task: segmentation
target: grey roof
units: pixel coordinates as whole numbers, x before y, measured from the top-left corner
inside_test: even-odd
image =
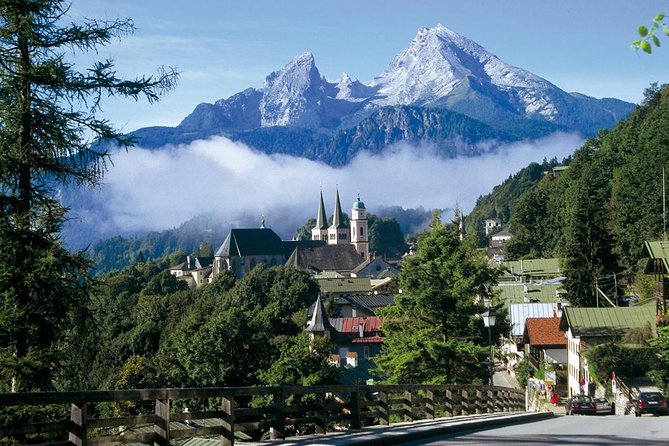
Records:
[[[265,228],[258,228],[254,229],[232,229],[223,243],[216,252],[215,257],[228,257],[258,255],[285,255],[286,248],[278,235],[273,230]]]
[[[308,332],[324,332],[333,328],[328,319],[322,300],[320,295],[319,295],[315,304],[314,310],[309,321],[305,330]]]
[[[509,316],[511,324],[511,336],[523,336],[525,325],[526,318],[547,318],[556,316],[557,308],[557,303],[525,303],[523,304],[509,304]]]
[[[297,245],[288,259],[286,265],[305,270],[318,272],[325,271],[350,271],[364,261],[353,245],[349,244],[331,245],[321,244],[316,246],[302,245]]]
[[[370,310],[373,312],[378,309],[389,306],[394,304],[394,296],[385,294],[373,294],[369,295],[354,295],[340,296],[351,303]]]
[[[324,202],[322,192],[322,190],[320,194],[320,199],[318,211],[317,215],[315,228],[322,229],[328,229],[327,219]]]

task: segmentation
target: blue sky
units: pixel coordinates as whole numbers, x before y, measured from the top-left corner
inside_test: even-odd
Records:
[[[669,10],[669,2],[656,0],[633,1],[625,0],[569,0],[553,1],[519,0],[466,2],[460,1],[339,0],[334,2],[298,0],[178,0],[73,0],[70,16],[75,20],[83,16],[98,18],[131,17],[138,29],[136,33],[111,46],[101,50],[97,57],[113,56],[120,72],[127,75],[153,72],[158,65],[175,66],[181,73],[180,85],[158,104],[151,105],[129,101],[108,100],[103,112],[113,123],[127,131],[149,125],[176,125],[200,102],[213,102],[249,87],[261,87],[267,74],[280,68],[298,53],[309,51],[314,54],[318,68],[328,80],[335,80],[343,71],[364,82],[381,73],[397,53],[407,46],[419,28],[440,23],[474,40],[506,62],[529,70],[568,91],[576,91],[597,97],[616,97],[635,102],[641,101],[643,90],[653,81],[666,82],[669,71],[669,39],[663,41],[666,45],[651,56],[635,53],[630,47],[638,25],[649,23],[657,12]]]

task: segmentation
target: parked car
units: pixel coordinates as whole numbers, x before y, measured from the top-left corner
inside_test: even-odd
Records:
[[[565,408],[565,412],[567,415],[584,414],[597,414],[596,404],[594,400],[590,397],[586,395],[578,395],[570,398],[567,402]]]
[[[640,392],[635,407],[635,415],[638,417],[645,413],[648,413],[661,415],[668,414],[667,401],[661,392]]]
[[[599,397],[594,399],[596,407],[596,414],[614,414],[615,412],[614,404],[611,403],[608,399],[603,397]]]

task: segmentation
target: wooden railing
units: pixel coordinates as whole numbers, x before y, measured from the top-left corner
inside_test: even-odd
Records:
[[[167,446],[173,439],[219,435],[222,445],[234,445],[235,435],[249,434],[254,438],[267,437],[277,439],[308,433],[325,433],[330,430],[356,429],[373,424],[388,425],[392,422],[497,412],[523,411],[525,407],[524,394],[516,389],[486,386],[448,385],[372,385],[366,386],[259,387],[170,389],[28,393],[0,393],[0,430],[0,444],[4,438],[15,444],[38,443],[60,445],[106,445],[124,443],[144,443]],[[62,419],[25,417],[25,413],[56,413],[70,413]],[[23,414],[12,421],[12,414]]]

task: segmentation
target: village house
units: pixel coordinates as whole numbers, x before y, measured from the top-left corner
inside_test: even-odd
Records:
[[[366,361],[379,354],[384,339],[381,330],[381,319],[375,316],[367,317],[348,317],[328,318],[320,295],[313,306],[313,310],[308,323],[305,329],[312,339],[317,336],[323,336],[335,342],[336,353],[330,356],[330,361],[340,366],[358,367],[362,361]],[[339,358],[338,363],[335,357]]]
[[[186,282],[191,289],[195,289],[211,281],[213,257],[207,257],[187,256],[186,261],[170,268],[170,274],[180,280]]]
[[[607,343],[615,343],[621,341],[626,334],[635,329],[650,329],[652,333],[656,334],[655,308],[654,304],[631,307],[593,308],[564,307],[559,327],[561,331],[565,332],[568,352],[568,376],[569,396],[586,392],[581,384],[591,382],[587,359],[583,354],[586,348]]]

